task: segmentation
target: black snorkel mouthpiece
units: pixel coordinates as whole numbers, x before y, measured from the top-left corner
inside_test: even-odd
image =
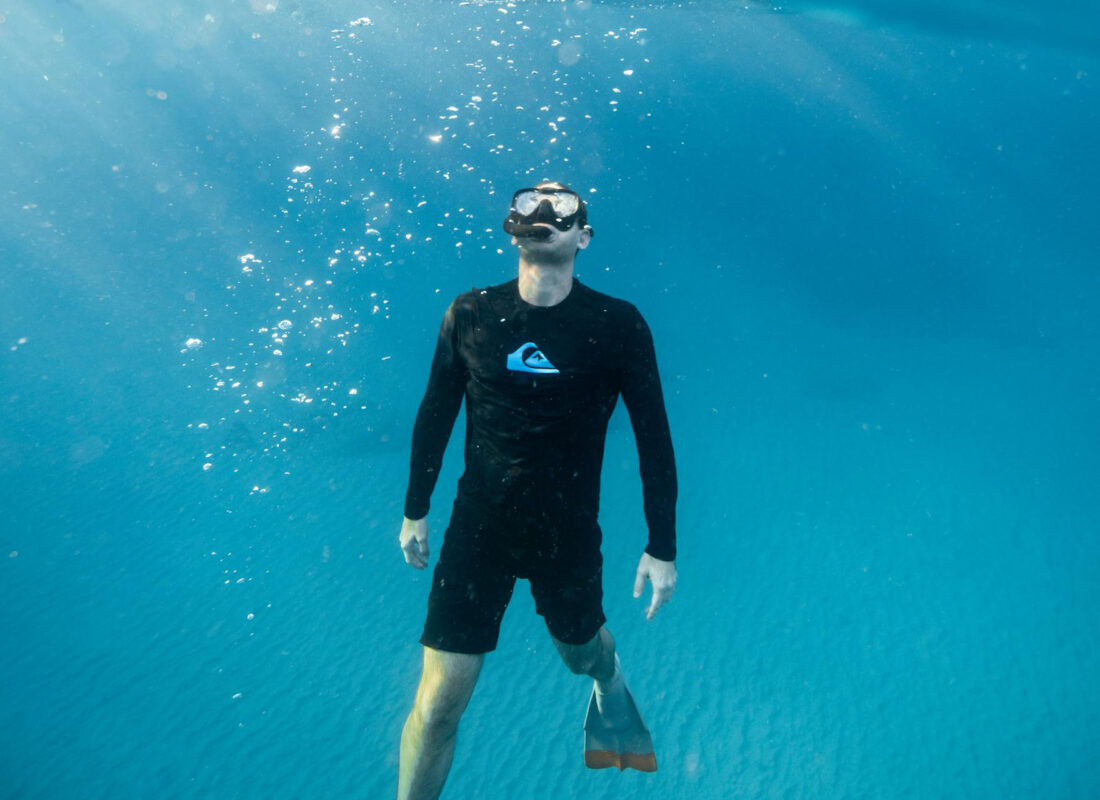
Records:
[[[548,227],[536,225],[512,211],[503,223],[503,229],[507,233],[518,238],[528,238],[540,240],[549,238],[552,232]]]

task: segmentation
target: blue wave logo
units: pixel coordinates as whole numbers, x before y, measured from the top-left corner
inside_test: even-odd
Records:
[[[507,368],[512,371],[542,374],[558,374],[559,370],[553,365],[533,342],[526,342],[507,356]]]

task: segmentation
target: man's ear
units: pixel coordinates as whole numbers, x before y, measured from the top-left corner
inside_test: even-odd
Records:
[[[592,237],[591,229],[589,227],[585,226],[581,231],[577,244],[578,249],[582,250],[586,248],[590,242]]]

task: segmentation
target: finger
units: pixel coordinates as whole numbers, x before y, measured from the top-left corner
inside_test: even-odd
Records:
[[[671,586],[664,586],[654,589],[652,600],[649,608],[647,612],[647,619],[652,619],[660,608],[670,600],[672,592]]]
[[[633,594],[634,598],[638,598],[642,596],[645,584],[646,572],[640,565],[637,571],[633,589]]]
[[[661,603],[661,597],[655,585],[653,584],[651,598],[646,614],[648,620],[652,620],[660,607]]]
[[[657,598],[657,606],[660,607],[668,603],[672,595],[672,586],[665,586],[656,592]]]

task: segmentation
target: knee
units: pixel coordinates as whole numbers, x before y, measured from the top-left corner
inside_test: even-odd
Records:
[[[462,712],[454,705],[438,697],[426,697],[418,700],[414,706],[412,713],[413,720],[426,737],[446,739],[455,736]]]
[[[600,648],[594,641],[584,645],[572,645],[556,641],[557,648],[565,664],[574,674],[581,675],[590,674],[600,658]]]

